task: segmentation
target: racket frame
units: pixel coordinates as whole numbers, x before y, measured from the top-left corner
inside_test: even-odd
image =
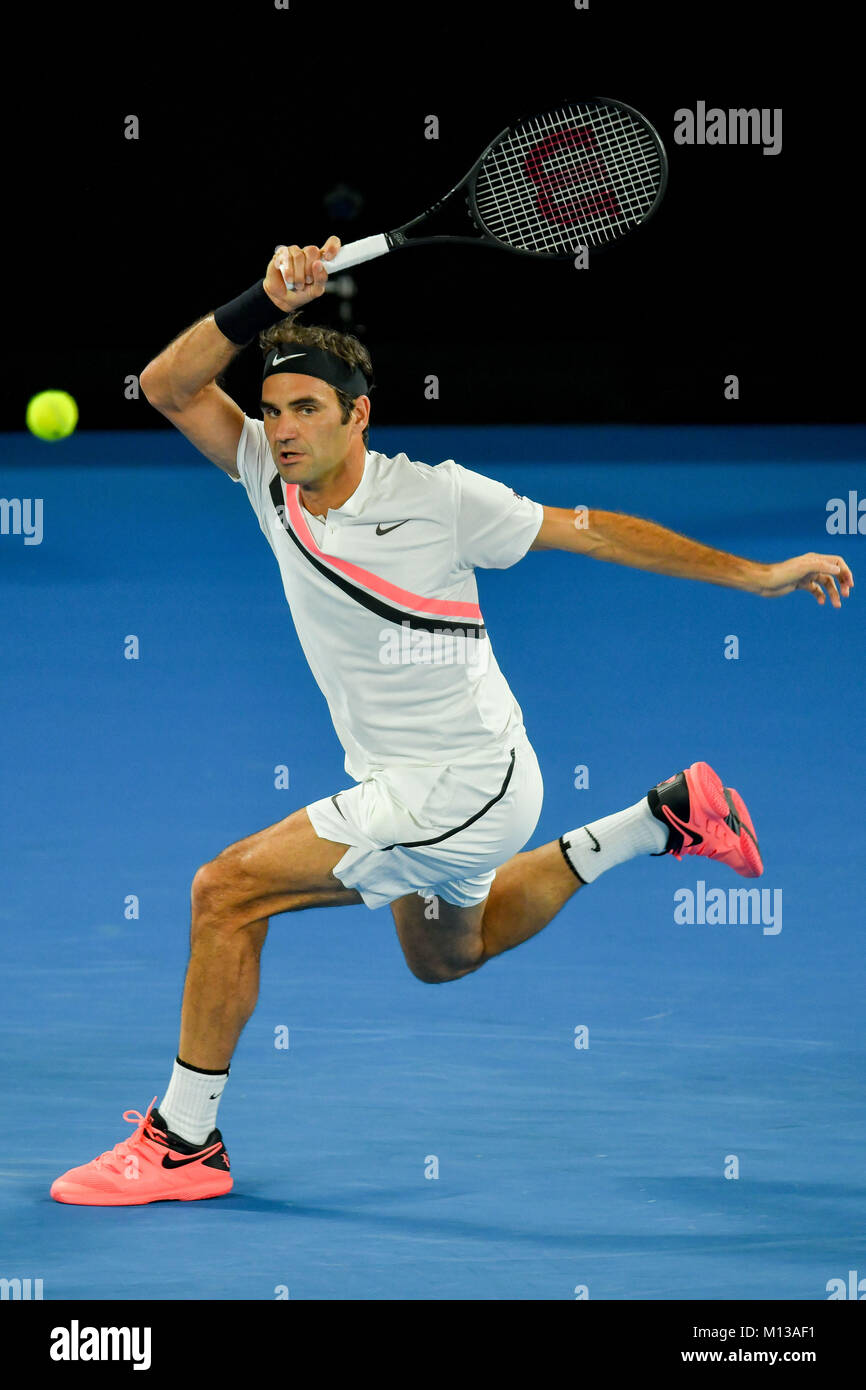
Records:
[[[491,140],[463,178],[456,183],[446,194],[417,216],[393,230],[384,234],[390,249],[409,247],[414,245],[455,244],[485,245],[535,259],[572,260],[576,251],[550,252],[531,250],[511,245],[495,235],[487,226],[479,210],[476,195],[477,177],[483,163],[494,147],[521,125],[564,107],[581,104],[613,107],[627,112],[648,131],[654,142],[660,163],[660,181],[652,205],[639,223],[609,241],[589,246],[593,253],[604,250],[630,232],[644,226],[656,212],[664,196],[668,184],[669,164],[665,147],[658,132],[649,120],[634,107],[617,99],[593,97],[583,99],[582,104],[571,99],[546,112],[532,112],[517,117]],[[444,235],[440,234],[427,237],[406,237],[406,232],[439,211],[465,187],[469,213],[479,232],[477,236]]]

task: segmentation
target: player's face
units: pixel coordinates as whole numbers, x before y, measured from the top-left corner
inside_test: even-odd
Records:
[[[277,374],[267,378],[262,389],[262,409],[265,432],[279,473],[285,480],[307,486],[322,481],[346,459],[352,436],[352,420],[342,423],[340,406],[334,390],[319,378],[295,374]]]

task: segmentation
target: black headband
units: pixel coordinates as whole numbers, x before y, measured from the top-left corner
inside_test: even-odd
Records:
[[[328,351],[315,347],[304,347],[297,343],[287,342],[276,346],[266,355],[263,372],[263,380],[274,374],[295,373],[316,377],[344,391],[353,398],[368,394],[373,385],[359,367],[355,367]]]

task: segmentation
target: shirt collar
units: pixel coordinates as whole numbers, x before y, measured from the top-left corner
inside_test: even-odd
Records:
[[[370,452],[365,450],[364,466],[361,478],[357,487],[350,497],[339,507],[329,509],[328,516],[347,517],[355,517],[359,515],[365,504],[372,486],[372,461]]]

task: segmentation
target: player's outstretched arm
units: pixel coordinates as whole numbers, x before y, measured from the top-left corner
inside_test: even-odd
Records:
[[[825,588],[829,593],[832,606],[841,607],[840,595],[847,598],[853,588],[853,576],[845,560],[837,555],[809,553],[780,562],[764,564],[708,547],[655,523],[629,515],[580,507],[570,510],[544,506],[544,518],[531,550],[559,549],[675,577],[697,580],[740,589],[765,597],[782,596],[799,587],[811,593],[821,605],[826,601]]]

